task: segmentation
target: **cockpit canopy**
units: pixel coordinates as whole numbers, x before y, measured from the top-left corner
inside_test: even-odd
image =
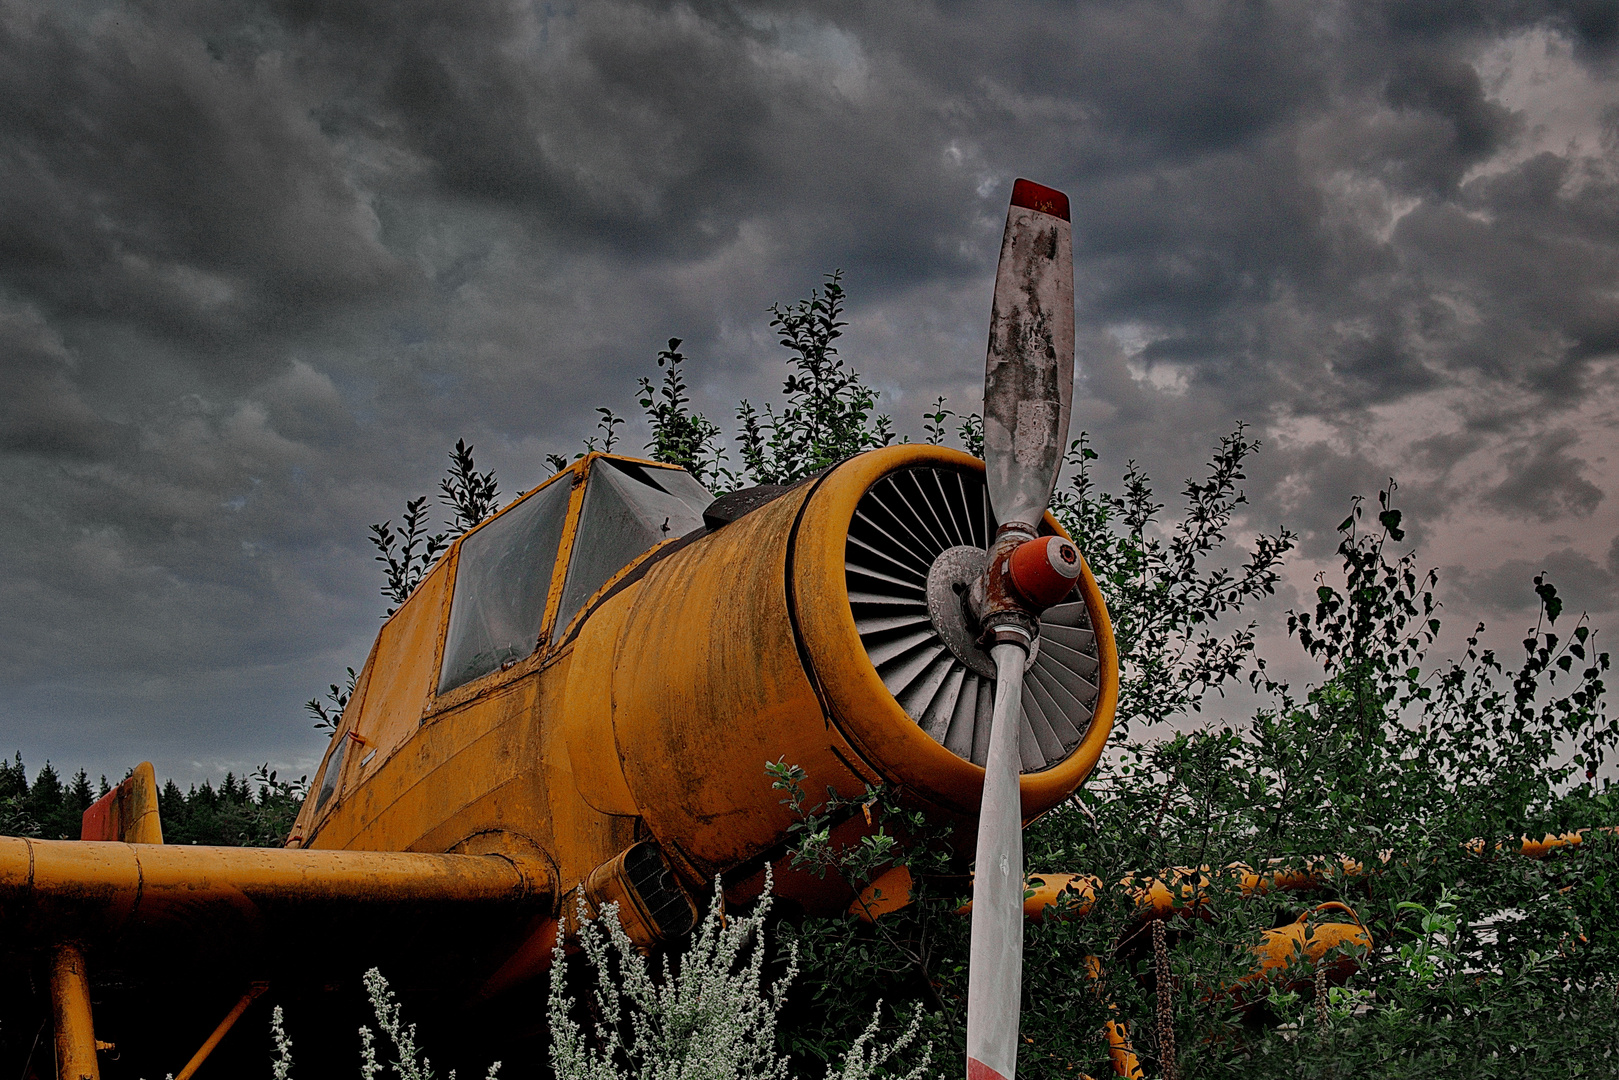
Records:
[[[539,646],[555,564],[565,537],[571,493],[579,471],[570,469],[530,493],[461,540],[438,690],[441,694],[533,654]],[[551,639],[558,642],[590,597],[635,558],[663,540],[678,537],[702,526],[702,513],[714,498],[688,472],[609,457],[594,457],[585,465],[585,488]]]

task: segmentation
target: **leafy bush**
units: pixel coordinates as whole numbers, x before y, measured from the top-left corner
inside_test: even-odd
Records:
[[[1078,542],[1107,599],[1124,674],[1114,729],[1123,738],[1135,724],[1155,725],[1200,709],[1205,698],[1240,676],[1255,655],[1255,623],[1221,627],[1251,601],[1274,592],[1285,556],[1298,538],[1286,527],[1258,535],[1245,563],[1237,571],[1216,563],[1236,512],[1248,501],[1239,486],[1246,464],[1259,447],[1241,423],[1217,445],[1204,478],[1187,480],[1182,491],[1186,507],[1177,522],[1160,522],[1165,505],[1157,501],[1150,480],[1134,461],[1127,463],[1121,496],[1099,490],[1090,471],[1098,456],[1084,433],[1072,443],[1065,462],[1072,470],[1069,488],[1055,493],[1051,511]]]
[[[472,453],[474,447],[459,439],[449,454],[451,463],[440,483],[440,502],[452,511],[443,533],[430,533],[426,519],[427,495],[406,502],[398,532],[392,528],[392,519],[370,525],[370,540],[378,552],[374,560],[384,564],[384,582],[380,591],[391,603],[382,616],[391,616],[406,599],[429,570],[437,556],[457,537],[494,513],[499,507],[498,483],[493,471],[479,473]],[[326,719],[314,700],[305,709]]]
[[[778,332],[778,342],[791,353],[780,411],[768,403],[762,414],[745,398],[737,410],[740,449],[748,478],[754,483],[792,483],[860,451],[885,446],[895,438],[888,415],[873,415],[879,396],[842,359],[833,343],[841,334],[845,296],[839,271],[826,276],[824,290],[812,290],[811,296],[790,307],[773,306],[771,327]]]
[[[659,353],[656,364],[666,370],[661,388],[655,389],[650,379],[641,378],[638,402],[646,415],[653,437],[645,446],[655,460],[681,466],[706,486],[716,485],[724,475],[720,429],[703,415],[692,412],[682,366],[687,358],[678,350],[682,340],[671,337],[667,349]]]

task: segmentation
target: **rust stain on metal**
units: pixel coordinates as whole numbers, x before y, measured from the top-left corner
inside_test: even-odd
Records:
[[[985,375],[984,434],[991,501],[1001,521],[1019,520],[1035,525],[1050,495],[1060,462],[1071,407],[1074,346],[1073,278],[1070,225],[1065,219],[1015,202],[1009,209],[992,306]]]

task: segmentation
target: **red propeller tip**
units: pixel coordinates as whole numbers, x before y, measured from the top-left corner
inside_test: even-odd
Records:
[[[1015,182],[1011,198],[1011,205],[1031,209],[1070,221],[1069,201],[1067,195],[1061,192],[1019,177]]]
[[[968,1080],[1007,1080],[999,1072],[975,1058],[969,1057],[967,1065]]]

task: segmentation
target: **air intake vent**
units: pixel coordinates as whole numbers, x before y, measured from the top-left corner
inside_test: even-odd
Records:
[[[583,884],[591,918],[609,904],[616,904],[620,921],[629,937],[637,946],[647,949],[690,932],[696,921],[695,907],[675,877],[665,857],[656,842],[642,841],[591,871]]]
[[[678,938],[688,934],[695,924],[695,914],[690,901],[676,880],[660,850],[654,843],[641,843],[631,848],[625,855],[624,868],[629,881],[645,907],[647,915],[663,940]]]
[[[986,760],[994,681],[992,664],[940,612],[940,571],[954,563],[959,580],[963,560],[982,568],[982,553],[994,531],[981,474],[922,466],[886,474],[860,499],[851,526],[844,559],[848,594],[861,642],[883,681],[910,718],[954,754],[982,766]],[[1020,749],[1023,773],[1038,772],[1060,763],[1078,746],[1089,726],[1097,694],[1098,651],[1087,608],[1075,590],[1067,601],[1044,612],[1038,650],[1023,682]],[[934,615],[929,608],[929,572],[934,576]]]

